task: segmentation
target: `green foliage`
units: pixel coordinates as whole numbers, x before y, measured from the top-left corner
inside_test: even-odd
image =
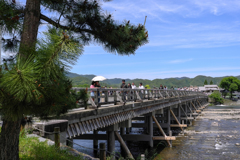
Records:
[[[16,32],[20,27],[20,25],[23,19],[22,7],[16,5],[16,3],[11,3],[5,0],[1,0],[0,3],[0,26],[2,26],[5,32],[6,31],[8,32],[6,33]]]
[[[78,85],[76,85],[76,87],[87,88],[89,88],[89,84],[81,84],[83,85],[80,84]]]
[[[71,149],[69,148],[61,148],[60,150],[56,148],[54,147],[56,146],[49,146],[47,143],[47,141],[41,142],[39,141],[37,137],[27,137],[27,133],[30,131],[24,129],[24,130],[21,131],[19,138],[19,155],[20,159],[27,160],[43,160],[41,159],[48,160],[56,160],[54,159],[61,160],[70,160],[68,159],[75,160],[83,160],[83,157],[79,155],[80,156],[75,156],[71,154],[70,153]],[[0,128],[0,134],[1,132],[1,126]]]
[[[231,85],[230,83],[229,90],[230,91],[234,91],[238,90],[238,85],[236,83],[232,83]]]
[[[204,82],[204,85],[208,85],[208,83],[206,79]]]
[[[145,88],[150,89],[151,89],[149,85],[145,85]]]
[[[225,89],[226,90],[230,91],[231,97],[232,99],[232,95],[233,91],[240,91],[240,80],[239,80],[235,77],[232,76],[230,77],[223,78],[221,82],[220,83],[220,87]]]
[[[87,95],[87,90],[80,90],[80,92],[75,93],[75,91],[71,91],[73,96],[75,96],[75,99],[77,99],[76,103],[79,104],[81,104],[82,102],[83,108],[84,106],[86,109],[87,105],[87,104],[89,97],[88,93]],[[75,107],[78,108],[79,108],[79,106]]]
[[[17,6],[16,3],[11,2],[2,0],[1,2],[0,0],[0,29],[2,30],[3,34],[4,35],[8,35],[8,37],[3,37],[0,40],[2,43],[2,48],[3,48],[5,52],[18,52],[19,42],[19,36],[22,29],[22,27],[21,23],[23,22],[23,18],[24,14],[23,13],[23,9],[21,6]]]
[[[211,86],[213,83],[211,79],[210,84]]]
[[[29,114],[42,117],[46,117],[50,114],[59,115],[68,111],[68,109],[76,107],[76,96],[70,93],[71,83],[65,75],[64,68],[69,68],[68,64],[73,64],[82,52],[82,46],[75,42],[77,41],[69,35],[61,30],[53,28],[49,28],[49,32],[45,32],[45,38],[41,40],[35,52],[27,48],[21,51],[32,52],[27,59],[19,54],[16,58],[16,60],[8,64],[4,64],[5,69],[1,71],[0,86],[0,101],[2,105],[1,110],[5,118],[17,119],[22,117],[23,114]]]
[[[75,157],[77,156],[72,155],[67,151],[71,149],[58,149],[53,146],[49,146],[46,141],[44,142],[39,142],[38,138],[36,137],[31,137],[27,138],[26,136],[20,136],[19,145],[19,155],[20,159],[29,160],[43,160],[41,159],[48,160],[52,160],[56,159],[61,160],[70,160],[68,159],[75,160],[81,160],[84,158],[80,156]]]
[[[59,1],[51,0],[41,0],[41,7],[57,13],[60,15],[59,19],[63,20],[66,26],[60,25],[57,21],[53,21],[56,23],[50,23],[57,27],[67,29],[75,33],[81,40],[81,44],[86,45],[91,42],[95,42],[103,45],[105,50],[115,54],[126,55],[134,54],[137,48],[147,43],[148,41],[148,34],[145,28],[142,24],[137,25],[137,26],[130,24],[130,21],[125,21],[121,24],[120,24],[112,19],[112,15],[110,14],[103,13],[99,2],[97,1],[67,1],[63,0]],[[50,22],[50,19],[44,19],[45,21]]]
[[[216,101],[214,102],[220,102],[218,103],[223,104],[223,100],[225,100],[221,97],[221,93],[217,91],[215,91],[210,95],[208,96]]]

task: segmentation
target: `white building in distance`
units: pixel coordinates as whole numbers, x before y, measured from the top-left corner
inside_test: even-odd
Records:
[[[223,89],[220,88],[216,85],[206,85],[198,87],[198,90],[202,92],[207,94],[208,95],[212,94],[214,91],[219,91],[219,92],[223,90]]]

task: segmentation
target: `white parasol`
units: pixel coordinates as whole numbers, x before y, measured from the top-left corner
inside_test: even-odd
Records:
[[[102,76],[97,76],[93,78],[92,81],[102,81],[106,80],[106,78]]]

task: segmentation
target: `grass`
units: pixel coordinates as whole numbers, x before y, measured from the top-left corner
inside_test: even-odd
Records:
[[[36,137],[21,137],[19,141],[19,155],[20,159],[25,160],[57,160],[55,159],[62,160],[70,160],[68,159],[75,160],[81,160],[84,159],[80,156],[76,157],[72,155],[66,150],[58,149],[53,146],[50,146],[46,143],[48,142],[39,142],[38,138]]]
[[[19,158],[22,160],[70,160],[83,160],[83,157],[79,155],[77,157],[70,154],[67,149],[58,149],[54,147],[56,146],[49,146],[46,141],[44,142],[39,142],[38,138],[36,137],[27,137],[25,133],[25,131],[24,131],[20,133],[19,142]],[[0,128],[0,133],[1,131],[1,126]]]

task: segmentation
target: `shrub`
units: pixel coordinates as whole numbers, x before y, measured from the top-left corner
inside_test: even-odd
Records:
[[[214,99],[216,103],[224,104],[223,103],[223,98],[221,97],[221,93],[217,91],[215,91],[210,95],[208,96],[213,99]]]

